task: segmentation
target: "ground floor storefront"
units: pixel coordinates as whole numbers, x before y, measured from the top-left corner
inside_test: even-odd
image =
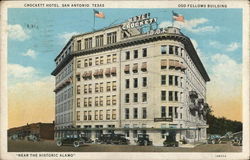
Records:
[[[137,145],[138,135],[144,134],[142,135],[148,135],[149,139],[152,143],[152,145],[157,146],[163,146],[165,140],[166,141],[175,141],[179,143],[177,144],[186,144],[200,142],[206,142],[206,128],[113,128],[115,127],[103,128],[100,124],[100,126],[93,128],[91,128],[91,126],[83,128],[67,128],[55,130],[55,136],[56,138],[65,137],[68,135],[77,134],[82,134],[87,137],[93,140],[94,141],[102,135],[107,134],[122,134],[128,139],[130,143],[128,144],[133,145]]]

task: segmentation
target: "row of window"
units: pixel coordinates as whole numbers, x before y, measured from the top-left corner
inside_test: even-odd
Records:
[[[165,107],[167,106],[161,106],[161,116],[162,118],[171,117],[177,119],[179,118],[182,119],[182,113],[179,114],[181,116],[178,116],[178,111],[178,107],[171,106]]]
[[[203,85],[201,81],[200,82],[198,77],[197,79],[197,75],[193,75],[195,74],[189,70],[186,72],[187,81],[190,86],[193,86],[191,87],[196,89],[194,90],[196,90],[203,95],[205,94],[205,85]]]
[[[168,101],[174,101],[179,102],[177,101],[182,101],[182,95],[183,97],[182,92],[174,91],[168,91]],[[166,101],[167,99],[167,91],[163,90],[161,92],[161,99],[162,101]],[[179,97],[179,93],[180,95],[180,100]]]
[[[71,109],[72,109],[73,103],[73,99],[72,99],[70,100],[69,100],[61,104],[56,105],[56,113],[59,113],[67,111]]]
[[[130,51],[126,51],[125,54],[125,60],[130,60],[132,56],[134,60],[135,59],[139,58],[139,55],[138,50],[133,50],[133,54],[131,57],[131,52]],[[144,57],[147,57],[147,48],[143,48],[142,51],[142,55],[140,56]]]
[[[163,70],[168,68],[169,69],[174,69],[179,70],[183,72],[187,69],[186,68],[183,63],[184,62],[181,62],[177,60],[169,59],[170,60],[164,59],[162,59],[161,62],[161,69],[163,69]]]
[[[161,54],[164,55],[168,54],[171,55],[175,55],[183,57],[184,59],[190,67],[192,71],[193,72],[194,72],[194,75],[191,75],[192,73],[188,73],[191,74],[187,76],[191,78],[191,80],[192,82],[194,78],[196,81],[195,85],[196,84],[197,84],[204,81],[199,73],[200,73],[194,63],[189,56],[190,55],[183,53],[185,52],[183,48],[177,46],[171,45],[162,45],[161,48]],[[183,63],[184,62],[177,62],[179,61],[174,62],[173,60],[172,64],[172,68],[183,68],[181,67]],[[167,68],[166,66],[162,66],[162,69]],[[185,67],[181,70],[185,70],[186,67]],[[181,63],[180,65],[177,63]],[[201,85],[203,85],[202,83]],[[175,63],[177,64],[174,64]],[[197,76],[198,75],[200,76]]]
[[[178,86],[182,87],[183,85],[183,77],[172,75],[168,75],[168,85],[171,86]],[[167,83],[167,75],[161,75],[161,85],[166,85]]]
[[[87,97],[83,98],[83,106],[86,107],[92,107],[92,102],[94,98],[94,106],[96,107],[100,106],[104,106],[104,96],[97,96],[93,98],[91,97]],[[113,106],[117,104],[117,96],[115,95],[110,95],[106,96],[106,102],[105,106],[111,106],[111,105]],[[81,107],[81,98],[77,98],[77,107]]]
[[[60,82],[62,80],[67,76],[72,73],[73,69],[73,65],[71,63],[65,67],[64,66],[64,70],[63,68],[60,73],[56,76],[56,84]]]
[[[116,81],[109,81],[111,82],[106,82],[106,92],[116,91],[117,89],[117,85]],[[95,83],[94,88],[94,92],[97,93],[103,93],[104,91],[104,83],[102,82],[98,83]],[[84,94],[91,93],[92,93],[92,86],[94,85],[90,84],[85,84],[83,88],[83,92]],[[81,94],[81,86],[79,85],[77,85],[77,94]]]
[[[68,49],[66,49],[62,55],[57,59],[56,64],[57,66],[64,58],[65,57],[69,54],[71,53],[71,46],[69,46]]]
[[[96,79],[105,77],[103,75],[105,74],[106,76],[107,77],[116,76],[116,67],[111,67],[113,68],[106,68],[105,72],[104,74],[104,70],[102,69],[96,69],[93,74],[92,73],[92,71],[86,71],[82,74],[82,78],[85,80],[89,80],[87,79],[91,80],[92,79],[92,74],[95,79]],[[76,77],[77,81],[81,81],[81,73],[77,72],[79,73],[76,73]]]
[[[183,56],[184,54],[184,49],[177,46],[169,45],[162,45],[161,48],[161,54],[164,55],[168,54],[171,55]]]
[[[113,55],[106,55],[106,64],[109,64],[113,62],[113,63],[117,62],[117,55],[115,54],[111,54]],[[87,58],[83,60],[84,62],[83,68],[84,67],[89,67],[93,66],[93,61],[92,63],[93,58]],[[101,57],[95,57],[95,66],[101,65],[104,64],[104,56],[99,56]],[[81,60],[77,60],[77,68],[81,68],[82,66],[82,62]]]
[[[141,97],[141,102],[147,102],[147,92],[142,92],[141,96],[142,98]],[[133,93],[133,101],[134,103],[138,103],[139,100],[138,93]],[[125,103],[130,103],[130,94],[128,93],[126,94],[125,95]]]
[[[73,116],[72,112],[68,112],[70,113],[60,114],[62,115],[57,115],[55,119],[56,122],[54,123],[59,124],[68,123],[72,121],[72,114]]]
[[[147,62],[142,62],[141,69],[142,72],[146,72],[147,70]],[[138,67],[138,63],[134,63],[136,64],[133,64],[132,71],[134,73],[138,73],[138,69],[139,71]],[[128,64],[126,65],[125,65],[124,69],[124,73],[129,74],[130,72],[130,65]]]
[[[66,89],[65,91],[60,93],[56,95],[56,104],[58,104],[72,97],[73,95],[73,87]]]
[[[88,111],[83,111],[83,119],[81,120],[105,120],[103,119],[108,120],[116,120],[117,117],[116,116],[117,112],[116,114],[116,109],[108,109],[107,111],[106,109],[106,114],[104,118],[104,110],[95,110],[94,113],[90,110]],[[81,111],[77,111],[77,121],[80,121],[81,119]],[[93,116],[95,117],[92,117]]]
[[[141,108],[141,112],[140,114],[138,108],[131,108],[132,111],[131,112],[133,112],[132,115],[130,115],[130,108],[125,108],[124,112],[125,110],[125,119],[146,119],[147,117],[147,109],[148,108],[145,107]],[[141,115],[140,117],[138,116]]]
[[[115,42],[117,42],[117,33],[115,32],[110,32],[112,33],[107,33],[107,44],[117,43]],[[100,47],[104,45],[104,35],[97,35],[99,36],[95,36],[95,47]],[[91,37],[89,38],[85,38],[84,41],[84,49],[89,49],[93,47],[94,47],[93,44],[93,38]],[[78,51],[82,50],[83,46],[82,48],[82,42],[83,41],[79,40],[77,42],[77,49]]]
[[[133,78],[132,81],[133,83],[133,88],[138,88],[139,84],[138,78]],[[141,83],[142,87],[147,87],[147,77],[142,77],[142,83],[141,81],[142,85]],[[130,81],[132,80],[129,79],[125,79],[125,88],[128,89],[130,88]]]

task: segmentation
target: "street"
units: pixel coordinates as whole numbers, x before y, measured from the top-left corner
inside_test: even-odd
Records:
[[[100,144],[85,144],[77,148],[76,148],[71,145],[64,146],[58,147],[54,141],[44,140],[38,142],[34,142],[23,140],[8,140],[8,152],[241,152],[242,150],[242,146],[232,146],[230,143],[226,144],[205,144],[199,145],[193,148],[169,147],[147,146],[122,145]]]

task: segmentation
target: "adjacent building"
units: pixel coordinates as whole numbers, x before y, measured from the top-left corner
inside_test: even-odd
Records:
[[[83,34],[73,36],[55,59],[56,67],[52,73],[55,76],[56,82],[54,91],[56,95],[55,106],[55,136],[60,137],[70,130],[79,130],[84,132],[93,139],[104,133],[121,133],[125,134],[132,144],[139,133],[144,133],[148,134],[154,145],[162,145],[167,136],[172,135],[180,142],[184,140],[189,143],[196,141],[203,141],[206,137],[206,113],[209,107],[206,101],[206,84],[210,79],[193,45],[188,37],[181,33],[179,28],[173,27],[169,27],[162,29],[156,28],[152,30],[152,26],[156,19],[152,18],[145,14],[137,18],[132,18],[126,23]],[[148,30],[144,31],[141,26],[148,26]]]
[[[44,123],[38,122],[40,123],[35,123],[29,124],[22,126],[8,129],[8,137],[15,136],[18,138],[25,138],[25,137],[30,135],[34,135],[40,138],[41,139],[48,139],[53,140],[54,138],[54,123]]]

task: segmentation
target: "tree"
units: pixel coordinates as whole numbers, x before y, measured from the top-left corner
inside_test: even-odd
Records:
[[[207,132],[209,134],[217,134],[224,135],[228,132],[233,132],[233,133],[237,132],[242,131],[242,122],[237,121],[233,121],[224,117],[216,117],[213,115],[213,111],[211,106],[210,105],[209,110],[206,116],[207,120],[207,124],[209,125],[209,129],[208,127]]]

